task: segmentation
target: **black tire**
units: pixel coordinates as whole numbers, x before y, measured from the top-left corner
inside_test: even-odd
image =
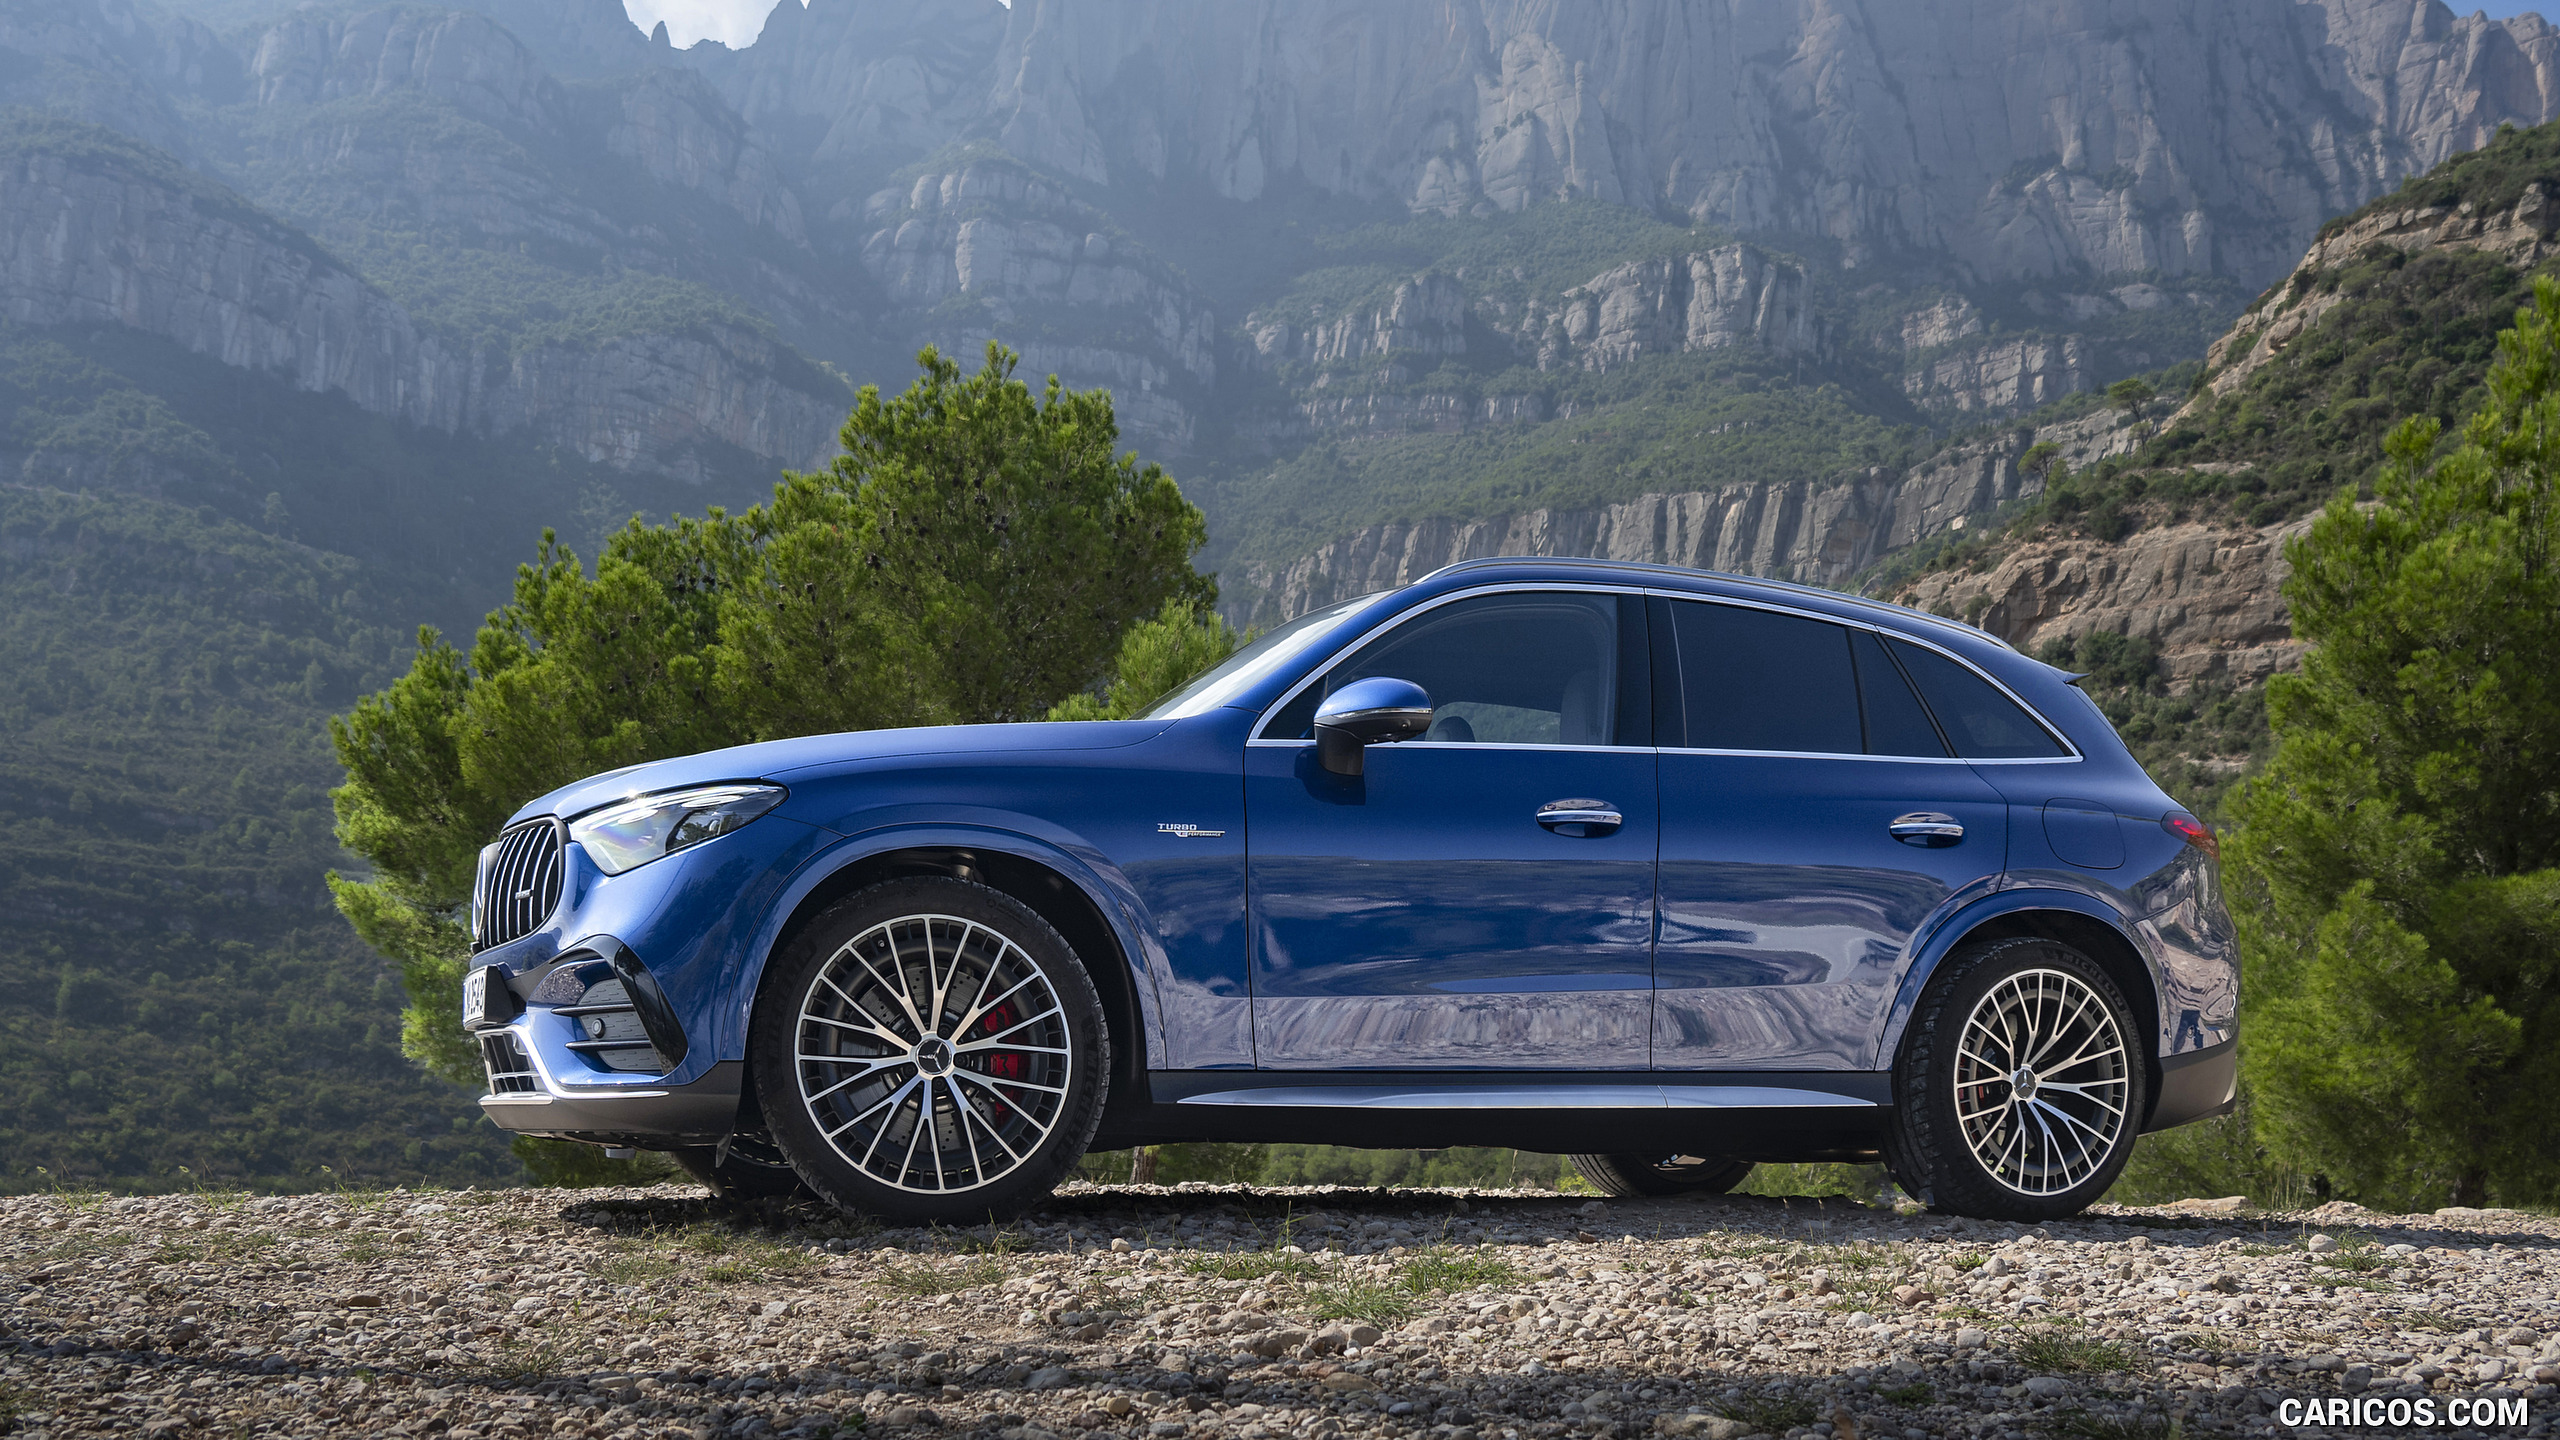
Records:
[[[716,1147],[689,1147],[667,1152],[680,1168],[711,1190],[715,1198],[738,1202],[775,1198],[814,1198],[768,1134],[744,1131],[731,1138],[725,1159]]]
[[[1753,1163],[1720,1156],[1700,1156],[1684,1154],[1624,1153],[1616,1154],[1574,1154],[1566,1157],[1583,1178],[1606,1195],[1625,1198],[1683,1195],[1715,1195],[1728,1193],[1753,1171]]]
[[[2021,936],[1958,950],[1931,981],[1910,1021],[1894,1070],[1896,1110],[1885,1141],[1886,1161],[1899,1186],[1935,1209],[1978,1218],[2036,1223],[2074,1214],[2106,1193],[2129,1157],[2149,1101],[2144,1029],[2116,983],[2087,955],[2059,941]]]
[[[1108,1028],[1090,976],[1068,944],[1038,914],[998,890],[954,878],[884,881],[834,904],[799,934],[768,968],[750,1030],[749,1060],[767,1127],[804,1185],[841,1209],[895,1223],[976,1223],[1009,1218],[1045,1198],[1081,1158],[1099,1123],[1112,1066]]]

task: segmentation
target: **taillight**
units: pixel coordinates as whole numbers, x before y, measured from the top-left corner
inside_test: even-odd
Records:
[[[2219,839],[2211,828],[2193,816],[2184,812],[2169,812],[2160,822],[2164,829],[2218,861],[2219,857]]]

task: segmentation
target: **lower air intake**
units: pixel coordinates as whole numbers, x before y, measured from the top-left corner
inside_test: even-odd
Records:
[[[512,1031],[483,1032],[480,1038],[490,1093],[494,1095],[539,1093],[541,1088],[539,1077]]]

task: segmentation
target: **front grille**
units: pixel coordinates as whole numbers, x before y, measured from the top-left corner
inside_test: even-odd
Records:
[[[483,1032],[480,1037],[490,1094],[540,1093],[540,1083],[529,1058],[511,1031],[500,1030]]]
[[[558,822],[545,817],[506,830],[485,856],[477,878],[475,951],[512,942],[534,932],[548,919],[560,900],[563,883],[563,843]]]

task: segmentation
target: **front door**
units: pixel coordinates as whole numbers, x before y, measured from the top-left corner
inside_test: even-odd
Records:
[[[1656,1065],[1666,1069],[1835,1070],[1870,1068],[1912,933],[1957,890],[1989,888],[2004,870],[2006,803],[1948,744],[1876,632],[1785,612],[1719,603],[1656,599],[1659,667],[1679,698],[1679,717],[1665,716],[1661,773],[1665,818],[1660,867]]]
[[[1603,591],[1533,590],[1463,596],[1403,617],[1297,695],[1247,748],[1245,771],[1257,1063],[1279,1069],[1644,1069],[1649,1059],[1654,874],[1658,821],[1642,599]],[[1337,777],[1319,766],[1308,729],[1321,695],[1352,680],[1381,674],[1413,681],[1431,696],[1435,723],[1422,739],[1368,747],[1362,777]],[[1617,814],[1617,825],[1555,821],[1554,805]]]

